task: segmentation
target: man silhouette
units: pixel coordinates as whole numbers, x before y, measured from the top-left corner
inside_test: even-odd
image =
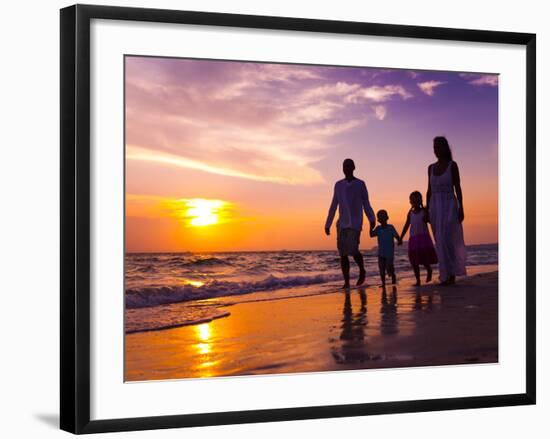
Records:
[[[343,171],[345,178],[336,182],[333,196],[326,221],[325,228],[326,235],[330,235],[330,230],[337,208],[339,212],[339,217],[336,224],[337,234],[337,247],[339,252],[342,271],[345,283],[343,288],[350,288],[350,267],[349,256],[353,257],[358,266],[360,271],[357,285],[362,285],[365,280],[365,271],[363,258],[359,250],[360,237],[363,219],[363,210],[368,218],[371,230],[375,224],[375,216],[369,200],[367,187],[364,182],[353,175],[355,168],[353,160],[348,158],[343,161]]]

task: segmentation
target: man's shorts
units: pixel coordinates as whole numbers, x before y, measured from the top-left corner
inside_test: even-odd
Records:
[[[349,228],[337,228],[337,246],[340,256],[353,256],[359,253],[360,234],[361,232],[357,230]]]

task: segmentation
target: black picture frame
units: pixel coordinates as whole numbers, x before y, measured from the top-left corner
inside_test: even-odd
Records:
[[[276,421],[459,409],[536,404],[536,315],[536,214],[536,38],[536,34],[353,22],[295,18],[104,6],[75,5],[60,10],[60,61],[61,213],[61,249],[60,396],[60,427],[75,434]],[[527,165],[526,198],[526,358],[525,393],[487,396],[306,407],[214,413],[188,414],[120,419],[90,420],[90,137],[90,23],[91,19],[124,20],[311,32],[461,41],[521,45],[526,47],[526,161]]]

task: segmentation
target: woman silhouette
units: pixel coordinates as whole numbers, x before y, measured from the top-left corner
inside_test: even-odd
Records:
[[[434,153],[438,160],[428,167],[428,175],[427,208],[434,237],[436,250],[439,262],[439,278],[442,285],[454,284],[457,275],[466,275],[465,262],[466,256],[462,224],[464,217],[464,211],[458,164],[453,161],[452,154],[448,141],[445,137],[439,136],[434,138],[433,143]]]

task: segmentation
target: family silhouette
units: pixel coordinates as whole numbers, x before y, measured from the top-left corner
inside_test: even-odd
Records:
[[[408,255],[416,280],[415,286],[421,286],[420,266],[426,269],[426,283],[432,280],[432,265],[438,264],[440,285],[454,285],[457,276],[465,275],[466,253],[463,234],[464,209],[462,191],[458,164],[454,161],[449,143],[445,137],[439,135],[433,139],[433,150],[437,161],[428,166],[428,182],[425,207],[421,192],[414,190],[409,197],[410,208],[402,231],[399,235],[394,226],[388,223],[389,219],[388,211],[380,209],[376,215],[379,225],[375,227],[375,215],[369,200],[369,194],[365,182],[354,176],[355,164],[349,157],[343,161],[343,171],[345,178],[336,182],[325,225],[325,233],[330,236],[330,229],[337,210],[340,215],[336,223],[337,245],[344,282],[344,288],[350,288],[350,255],[359,267],[359,275],[356,285],[360,286],[365,282],[366,272],[364,265],[364,260],[359,248],[364,212],[369,221],[369,235],[378,239],[378,262],[382,286],[385,287],[387,275],[391,278],[393,284],[397,283],[394,262],[394,243],[401,245],[405,235],[409,231]],[[435,245],[432,241],[428,224],[430,223]]]

